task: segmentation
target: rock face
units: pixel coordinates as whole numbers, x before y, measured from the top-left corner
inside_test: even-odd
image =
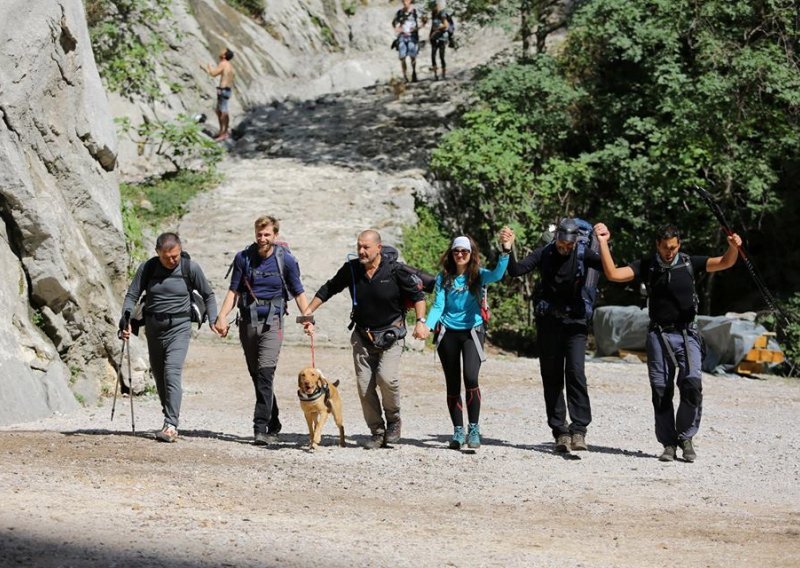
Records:
[[[81,0],[42,2],[7,0],[0,11],[0,209],[0,261],[4,269],[0,285],[0,325],[0,424],[32,419],[49,413],[73,409],[78,403],[67,385],[71,384],[88,397],[97,395],[100,378],[114,373],[111,363],[120,348],[114,334],[122,290],[113,286],[123,281],[126,260],[116,176],[117,147],[109,106],[93,59]]]

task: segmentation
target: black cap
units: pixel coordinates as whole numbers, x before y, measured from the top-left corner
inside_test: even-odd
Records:
[[[572,218],[564,218],[560,222],[556,232],[556,240],[562,241],[573,242],[577,241],[579,234],[579,226]]]

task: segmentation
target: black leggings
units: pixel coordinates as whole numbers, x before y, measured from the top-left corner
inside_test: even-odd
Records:
[[[466,394],[467,411],[469,423],[479,423],[481,397],[478,382],[478,377],[481,365],[481,361],[470,330],[452,330],[448,329],[440,341],[437,349],[442,365],[445,376],[447,396],[447,403],[453,426],[463,426],[463,408],[461,398],[462,366],[463,359],[463,378]],[[482,347],[486,336],[483,328],[475,329]]]
[[[437,66],[436,57],[438,51],[441,63],[440,68],[445,69],[446,67],[445,54],[447,43],[443,41],[432,41],[432,47],[431,51],[432,55],[432,67],[436,68]]]

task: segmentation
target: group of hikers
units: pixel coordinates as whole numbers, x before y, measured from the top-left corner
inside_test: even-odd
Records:
[[[205,303],[213,332],[224,338],[229,332],[228,315],[236,307],[239,335],[256,396],[253,419],[254,445],[276,444],[282,426],[273,386],[289,301],[293,298],[301,315],[296,319],[310,336],[314,333],[313,313],[334,295],[347,290],[351,298],[351,344],[359,399],[370,435],[363,446],[373,449],[397,443],[401,438],[399,365],[406,334],[406,310],[414,309],[413,337],[424,341],[432,332],[445,377],[447,406],[453,426],[450,449],[481,447],[479,371],[485,358],[486,287],[508,275],[515,278],[535,270],[539,273],[535,294],[535,321],[547,420],[557,453],[588,450],[586,435],[592,417],[584,364],[591,304],[583,290],[588,269],[601,270],[611,282],[642,281],[648,290],[650,323],[646,349],[657,440],[664,448],[658,459],[673,462],[680,446],[684,461],[693,462],[696,456],[692,441],[698,430],[702,411],[701,339],[694,322],[697,311],[695,274],[724,270],[736,264],[741,238],[735,234],[728,237],[728,248],[722,256],[690,256],[681,251],[681,234],[675,226],[661,227],[655,236],[655,252],[618,268],[609,249],[610,230],[602,222],[592,226],[571,217],[560,220],[552,240],[517,261],[514,251],[515,233],[507,226],[498,232],[499,258],[493,270],[481,266],[479,245],[468,234],[455,237],[441,255],[430,308],[427,312],[423,284],[415,271],[398,261],[396,249],[383,245],[379,231],[366,229],[357,236],[357,257],[345,262],[308,302],[297,260],[279,238],[280,221],[265,214],[254,221],[254,243],[234,256],[227,293],[218,311],[214,294],[200,266],[183,252],[179,235],[165,232],[156,239],[156,256],[140,265],[126,294],[119,334],[126,341],[132,332],[132,316],[141,300],[151,366],[165,419],[156,439],[167,442],[177,441],[182,390],[181,375],[191,333],[193,295],[199,295]],[[672,401],[676,384],[681,396],[676,414]],[[599,250],[586,246],[587,227]],[[464,399],[468,421],[464,426]]]
[[[435,80],[446,79],[446,50],[448,46],[454,46],[454,22],[452,16],[445,10],[445,0],[431,0],[429,4],[430,16],[418,13],[411,0],[403,0],[403,6],[396,13],[391,24],[396,36],[391,45],[393,49],[397,49],[399,55],[404,81],[409,83],[408,62],[410,59],[411,73],[410,81],[417,82],[416,60],[420,47],[419,30],[427,25],[429,20],[431,25],[428,41],[431,47],[431,69]],[[213,140],[220,142],[226,140],[230,135],[229,130],[230,118],[229,107],[235,75],[231,61],[234,57],[234,53],[228,46],[220,51],[216,66],[209,63],[200,66],[212,77],[219,77],[219,83],[216,89],[217,98],[215,108],[220,130]]]

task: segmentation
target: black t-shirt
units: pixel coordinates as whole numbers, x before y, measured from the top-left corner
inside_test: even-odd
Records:
[[[389,326],[404,314],[405,308],[404,304],[406,299],[416,302],[424,299],[424,294],[413,276],[405,271],[395,269],[394,262],[382,256],[381,263],[371,279],[367,277],[365,269],[358,260],[352,260],[344,264],[335,275],[320,288],[316,294],[323,302],[347,288],[353,297],[353,281],[355,277],[355,299],[354,318],[356,325],[363,328],[378,329]]]
[[[578,268],[577,247],[568,255],[561,255],[553,243],[538,248],[521,260],[517,262],[512,252],[509,260],[508,271],[509,276],[521,276],[539,267],[541,279],[536,288],[535,295],[537,301],[543,300],[555,307],[568,311],[578,316],[583,313],[585,307],[581,294],[582,281],[577,278]],[[599,253],[587,248],[584,253],[584,262],[585,270],[591,269],[602,270],[602,266]]]
[[[635,278],[645,283],[648,289],[649,299],[649,316],[651,321],[663,325],[687,324],[693,322],[697,311],[694,280],[698,274],[706,270],[708,256],[690,256],[681,252],[677,263],[669,268],[662,268],[654,255],[637,260],[627,265],[633,270]],[[694,277],[686,265],[687,260],[692,265]]]

